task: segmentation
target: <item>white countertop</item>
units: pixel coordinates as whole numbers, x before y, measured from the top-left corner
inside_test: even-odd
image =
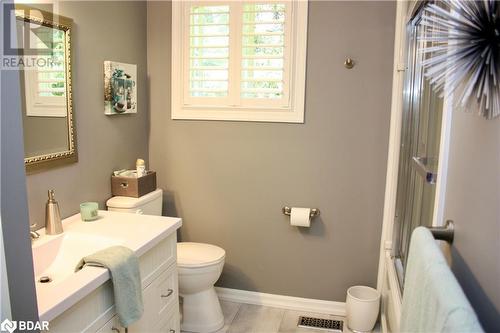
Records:
[[[183,221],[179,218],[143,215],[106,211],[99,211],[99,219],[91,222],[83,222],[80,218],[80,213],[63,220],[63,226],[65,233],[61,235],[51,236],[44,234],[44,229],[40,230],[41,237],[33,243],[33,248],[36,280],[44,273],[37,272],[37,263],[44,260],[53,262],[57,261],[57,266],[64,268],[66,275],[57,282],[55,278],[51,283],[43,284],[35,281],[39,315],[40,320],[50,321],[75,304],[107,281],[110,277],[107,269],[96,267],[86,267],[75,273],[68,274],[68,269],[74,269],[79,259],[81,254],[86,255],[93,253],[103,247],[114,245],[122,245],[128,247],[140,256],[155,246],[161,241],[181,227]],[[72,252],[71,245],[72,239],[78,240],[83,239],[93,240],[89,246],[75,248],[73,255],[67,252]],[[62,242],[54,241],[59,237],[67,237],[64,250],[53,248]],[[45,259],[46,255],[44,251],[57,253],[57,259]],[[102,238],[103,242],[99,243]]]

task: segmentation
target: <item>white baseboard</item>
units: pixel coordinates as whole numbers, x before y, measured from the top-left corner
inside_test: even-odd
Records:
[[[295,297],[271,294],[242,290],[226,288],[216,287],[216,292],[221,300],[226,301],[274,307],[299,311],[327,314],[339,316],[345,316],[345,302],[338,302],[321,300]]]

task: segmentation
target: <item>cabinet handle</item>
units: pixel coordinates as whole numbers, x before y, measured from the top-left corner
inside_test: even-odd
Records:
[[[166,298],[172,295],[173,294],[173,290],[172,289],[168,289],[167,292],[167,294],[162,294],[161,296],[162,298]]]
[[[170,333],[174,333],[177,331],[174,329],[170,329]]]
[[[113,326],[111,329],[112,331],[120,333],[120,329]]]

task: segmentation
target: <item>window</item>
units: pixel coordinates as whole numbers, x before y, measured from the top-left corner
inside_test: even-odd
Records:
[[[303,122],[304,116],[305,73],[307,22],[307,1],[279,1],[270,0],[259,2],[249,1],[245,2],[235,1],[214,2],[210,1],[192,2],[173,1],[172,20],[172,119],[236,120],[240,121]]]
[[[65,31],[44,27],[40,27],[38,33],[37,46],[41,48],[46,47],[43,43],[51,40],[51,53],[48,57],[39,55],[38,58],[46,59],[46,63],[52,65],[35,69],[28,69],[24,71],[26,107],[26,112],[27,116],[49,117],[67,117],[66,98],[65,49],[65,45],[64,41],[65,35]],[[50,34],[51,36],[43,37]]]

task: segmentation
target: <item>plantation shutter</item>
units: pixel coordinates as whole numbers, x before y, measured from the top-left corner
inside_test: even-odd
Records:
[[[277,0],[247,1],[174,1],[172,15],[172,119],[242,120],[247,121],[304,122],[305,71],[307,39],[307,18],[308,6],[307,1],[297,0],[291,1]]]
[[[54,97],[62,99],[64,102],[66,89],[66,81],[64,63],[65,65],[64,35],[63,31],[52,29],[48,29],[40,34],[52,34],[52,36],[48,38],[44,38],[43,36],[39,36],[46,44],[49,41],[53,44],[48,46],[52,51],[51,59],[52,66],[48,67],[39,68],[37,72],[37,97]],[[39,41],[37,42],[41,44],[43,42]]]
[[[285,76],[285,72],[286,38],[285,32],[286,26],[286,5],[283,3],[244,3],[242,17],[242,48],[241,71],[241,99],[280,99],[284,97]]]
[[[49,54],[43,54],[37,55],[37,67],[31,67],[25,68],[24,72],[26,104],[26,112],[27,116],[47,117],[67,117],[67,111],[66,106],[67,102],[66,89],[67,83],[65,62],[66,64],[65,35],[65,31],[49,28],[45,28],[37,31],[36,47],[40,49],[46,49],[50,50]]]
[[[189,49],[188,72],[189,84],[188,90],[189,97],[196,98],[223,98],[229,96],[229,75],[230,23],[230,5],[197,5],[195,6],[190,6],[188,40],[189,38]]]

